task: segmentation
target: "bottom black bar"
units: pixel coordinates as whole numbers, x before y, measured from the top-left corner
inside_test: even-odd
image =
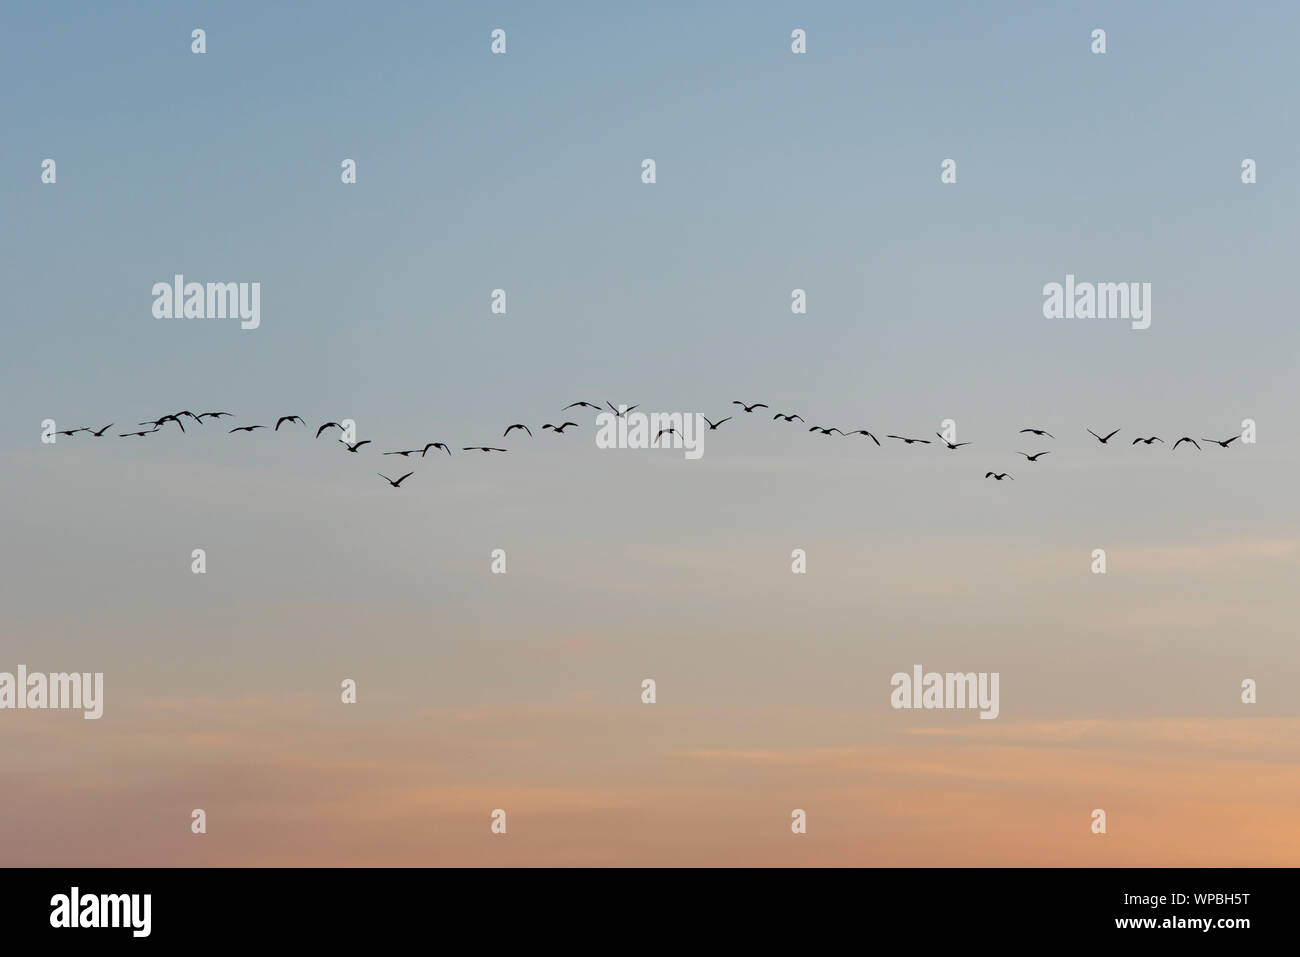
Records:
[[[744,870],[614,869],[0,869],[0,914],[6,943],[76,937],[78,945],[208,942],[399,942],[421,932],[440,931],[432,942],[561,944],[584,940],[610,947],[699,945],[701,935],[734,945],[752,939],[768,947],[786,938],[803,945],[836,934],[867,944],[886,928],[924,942],[996,943],[1129,937],[1146,945],[1202,939],[1230,946],[1256,932],[1285,933],[1297,876],[1291,869],[894,869]]]

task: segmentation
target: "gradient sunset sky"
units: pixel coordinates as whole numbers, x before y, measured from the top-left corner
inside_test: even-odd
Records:
[[[1294,4],[785,4],[312,4],[14,4],[0,13],[0,208],[5,308],[0,670],[104,672],[105,714],[0,710],[0,865],[1294,865],[1300,862],[1300,527],[1294,248],[1300,210]],[[680,452],[597,449],[591,415],[560,411],[578,399],[733,418],[688,462]],[[151,286],[178,273],[193,281],[260,281],[262,325],[153,319]],[[890,708],[890,676],[924,669],[1000,673],[1000,716]],[[1065,278],[1153,284],[1153,324],[1043,318],[1041,289]],[[956,451],[810,434],[770,412],[799,412],[808,423],[930,437],[948,417],[971,446]],[[232,411],[236,417],[134,440],[116,433],[177,409]],[[353,457],[315,427],[347,416],[375,443]],[[1177,436],[1227,438],[1251,418],[1257,444],[1170,450]],[[311,424],[233,436],[226,429],[288,414]],[[110,432],[39,442],[43,419]],[[456,451],[407,461],[378,454],[432,441]],[[581,424],[561,437],[539,430],[564,415]],[[791,289],[808,290],[808,315],[790,314]],[[507,289],[508,315],[488,312],[492,289]],[[489,833],[492,809],[508,811],[508,835]],[[190,834],[190,809],[207,811],[208,834]],[[208,573],[191,575],[191,549],[207,549]],[[399,492],[374,475],[416,471]],[[793,808],[808,811],[808,834],[790,834]],[[1088,52],[1093,28],[1108,31],[1105,56]],[[1091,809],[1106,809],[1108,834],[1090,833]],[[339,703],[342,679],[357,680],[358,703]],[[808,31],[808,54],[789,52],[794,28]],[[1258,681],[1258,704],[1240,702],[1242,679]],[[358,183],[339,183],[342,159],[357,161]],[[1107,549],[1108,574],[1090,573],[1094,548]],[[207,54],[189,52],[193,28],[207,30]],[[507,30],[507,55],[488,52],[496,27]],[[464,445],[504,445],[507,455],[461,453]],[[807,550],[808,574],[790,573],[794,548]],[[1245,157],[1258,162],[1258,184],[1240,183]],[[508,574],[490,574],[495,548],[507,550]],[[945,158],[957,160],[957,184],[938,181]],[[57,184],[40,183],[44,158],[57,160]],[[645,677],[658,682],[657,704],[640,703]],[[658,183],[641,184],[644,158],[656,159]],[[1104,448],[1084,431],[1124,430]],[[735,398],[772,406],[745,416]]]

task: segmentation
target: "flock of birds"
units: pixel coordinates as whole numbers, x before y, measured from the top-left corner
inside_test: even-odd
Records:
[[[185,432],[184,417],[199,425],[206,419],[233,417],[233,413],[222,411],[197,413],[186,410],[138,423],[153,428],[119,433],[119,437],[141,437],[159,432],[169,421]],[[278,432],[282,425],[294,424],[310,428],[300,415],[279,416],[273,426],[258,424],[237,426],[228,430],[230,434],[266,429]],[[812,425],[806,431],[823,435],[862,436],[881,446],[879,438],[867,428],[845,431],[838,428]],[[421,448],[388,451],[381,454],[407,458],[417,454],[423,459],[432,448],[452,455],[451,447],[442,442],[428,442]],[[100,439],[116,423],[111,423],[97,430],[86,427],[56,431],[57,435],[72,436],[82,431]],[[886,433],[885,438],[900,441],[910,446],[934,444],[933,440]],[[759,409],[771,411],[769,405],[733,400],[732,405],[739,406],[744,414],[753,414]],[[581,428],[578,422],[564,421],[559,424],[546,423],[540,428],[562,434],[569,428]],[[798,413],[777,413],[772,416],[772,421],[808,424]],[[487,445],[462,447],[464,452],[503,453],[508,449]],[[377,472],[391,487],[398,488],[415,473],[409,471],[396,479]],[[578,400],[560,410],[583,408],[604,412],[603,406]],[[941,433],[935,433],[941,445],[952,451],[973,443],[948,441]],[[512,423],[502,434],[503,438],[520,429],[532,439],[533,433],[525,423]],[[1052,433],[1038,428],[1024,428],[1018,433],[1056,440]],[[1200,440],[1226,449],[1241,436],[1234,435],[1224,440],[1204,438]],[[362,447],[373,443],[368,439],[350,443],[340,438],[347,451],[356,454]],[[330,420],[316,429],[315,436],[318,440],[325,431],[332,428],[344,431],[344,425]],[[1089,429],[1089,433],[1104,446],[1122,430],[1116,429],[1103,436]],[[702,416],[710,432],[733,419],[734,414],[716,421]],[[987,471],[984,477],[998,481],[1015,480],[1008,472]],[[1192,437],[1182,436],[1172,444],[1173,451],[1186,442],[1201,451],[1201,445]],[[1164,439],[1154,436],[1134,438],[1130,445],[1164,443]],[[606,406],[618,417],[622,417],[639,406],[616,407],[607,401]],[[1035,463],[1050,450],[1033,453],[1017,452],[1030,463]],[[653,440],[656,445],[665,434],[679,434],[675,428],[660,429]]]

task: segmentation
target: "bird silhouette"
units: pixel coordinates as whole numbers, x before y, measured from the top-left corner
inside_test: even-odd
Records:
[[[1043,455],[1051,453],[1046,451],[1045,451],[1031,455],[1021,452],[1016,453],[1028,458],[1027,461],[1034,462]]]
[[[336,422],[331,421],[323,424],[316,432],[316,438],[319,438],[322,432],[326,429],[332,427],[337,428],[341,431],[343,430],[343,426]]]
[[[261,425],[252,425],[250,426],[236,427],[229,430],[229,433],[240,432],[240,431],[251,432],[257,429],[264,429],[268,427]]]
[[[409,472],[395,480],[386,476],[381,473],[377,473],[388,482],[393,488],[398,488],[404,480],[414,473],[413,472]]]
[[[910,438],[891,434],[886,437],[903,441],[909,445],[917,443],[924,444],[931,444],[930,440]]]
[[[842,435],[844,434],[842,431],[835,427],[825,428],[817,426],[813,426],[807,431],[812,432],[818,432],[825,435],[830,435],[837,432]]]
[[[703,417],[705,422],[708,424],[708,430],[716,430],[719,426],[732,418],[732,416],[729,416],[715,423],[706,417]]]
[[[196,418],[201,421],[203,418],[208,417],[218,418],[231,416],[234,414],[227,412],[208,412],[199,414]]]
[[[1094,432],[1090,429],[1086,430],[1103,444],[1107,444],[1108,440],[1118,433],[1121,429],[1116,429],[1103,438],[1103,437]]]
[[[463,447],[463,451],[479,451],[487,453],[488,452],[505,452],[509,450],[500,448],[490,447]]]
[[[450,456],[452,451],[443,443],[437,442],[427,443],[421,453],[422,459],[430,448],[438,448],[443,450]]]
[[[733,400],[731,404],[740,405],[745,413],[750,413],[759,408],[768,409],[770,407],[765,404],[761,403],[755,403],[751,405],[747,405],[743,402],[738,400]]]
[[[103,437],[104,432],[114,424],[112,423],[109,424],[98,431],[94,431],[87,429],[84,430],[87,431],[91,434],[96,437]]]
[[[797,414],[784,414],[778,413],[773,416],[773,420],[782,419],[787,422],[792,422],[796,419],[802,423],[806,422],[802,417]]]
[[[879,447],[881,444],[876,436],[869,431],[864,429],[854,430],[844,434],[851,435],[859,434],[868,437]]]
[[[422,450],[407,450],[403,451],[397,451],[381,453],[384,455],[398,455],[406,457],[421,451]]]
[[[578,423],[567,421],[558,426],[551,424],[544,424],[542,428],[544,429],[551,429],[561,435],[567,427],[579,427]]]
[[[1156,436],[1146,437],[1148,438],[1139,437],[1135,438],[1131,444],[1132,445],[1142,443],[1148,446],[1154,442],[1161,442],[1163,445],[1163,440]]]
[[[90,431],[84,427],[80,427],[74,429],[57,431],[56,434],[70,436],[78,432],[85,431]]]
[[[157,427],[153,429],[122,434],[119,434],[119,437],[142,436],[159,431]]]
[[[1021,429],[1020,434],[1029,433],[1039,436],[1045,436],[1055,438],[1052,434],[1043,430],[1032,428]]]
[[[991,472],[986,472],[986,479],[991,477],[998,481],[1002,481],[1004,479],[1008,479],[1015,480],[1007,473],[996,473],[989,471]]]
[[[578,401],[564,407],[561,411],[566,411],[571,408],[576,407],[586,407],[597,411],[601,411],[601,406],[584,401]]]
[[[296,422],[305,426],[307,425],[300,416],[294,415],[288,415],[279,417],[273,430],[277,432],[280,425],[287,421],[290,422]]]
[[[522,429],[528,433],[531,438],[532,436],[531,430],[526,425],[520,424],[512,424],[507,428],[503,434],[503,437],[508,436],[511,431],[515,429]]]
[[[370,444],[373,440],[364,440],[357,442],[354,444],[350,444],[339,438],[340,443],[344,444],[348,452],[356,454],[360,447],[366,444]]]
[[[1219,440],[1202,438],[1202,441],[1218,445],[1225,449],[1229,447],[1232,442],[1237,440],[1242,436],[1238,435],[1234,435],[1226,440]]]
[[[1176,450],[1178,446],[1184,442],[1188,442],[1195,446],[1199,451],[1201,447],[1195,440],[1189,437],[1183,437],[1173,444],[1173,450]]]
[[[939,433],[935,433],[944,443],[949,450],[954,450],[962,446],[971,444],[970,442],[956,443],[949,442]]]
[[[637,405],[628,406],[627,408],[621,411],[617,408],[607,401],[606,403],[614,413],[616,417],[620,417],[624,416],[626,412],[629,412],[638,407]]]

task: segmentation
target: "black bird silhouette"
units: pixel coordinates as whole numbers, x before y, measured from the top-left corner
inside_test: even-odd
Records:
[[[75,429],[57,431],[56,434],[60,434],[68,436],[72,436],[71,435],[81,431],[90,431],[84,427],[80,427]]]
[[[138,423],[140,425],[153,425],[157,428],[159,428],[168,421],[174,421],[181,429],[183,433],[185,430],[184,425],[176,415],[166,415],[157,420],[151,420]]]
[[[503,434],[503,437],[508,436],[511,431],[515,429],[522,429],[528,433],[531,438],[532,436],[531,430],[526,425],[520,424],[512,424],[507,428]]]
[[[350,444],[341,439],[337,440],[346,446],[348,452],[357,453],[360,447],[366,444],[370,444],[372,440],[363,440],[354,444]]]
[[[665,433],[678,435],[680,438],[680,433],[674,428],[668,428],[666,429],[661,429],[657,434],[654,441],[657,443],[660,437]]]
[[[778,413],[773,416],[773,420],[782,419],[787,422],[792,422],[796,419],[802,423],[806,422],[802,417],[796,414],[784,414]]]
[[[227,412],[209,412],[199,414],[196,419],[201,420],[206,417],[211,417],[218,418],[231,416],[234,414]]]
[[[386,476],[381,473],[377,473],[388,482],[393,488],[398,488],[404,480],[414,473],[413,472],[409,472],[399,478],[394,480]]]
[[[1146,438],[1140,437],[1135,438],[1131,444],[1132,445],[1142,443],[1148,446],[1154,442],[1161,442],[1163,445],[1163,440],[1156,436]]]
[[[1015,480],[1007,473],[996,473],[989,471],[991,472],[986,472],[986,479],[991,477],[998,481],[1002,481],[1004,479],[1008,479]]]
[[[1047,451],[1044,451],[1031,455],[1021,452],[1016,453],[1022,455],[1027,458],[1027,461],[1034,462],[1043,455],[1051,453]]]
[[[399,455],[406,457],[421,451],[422,450],[407,450],[403,451],[398,451],[382,453],[385,455]]]
[[[578,401],[564,407],[561,411],[566,411],[570,408],[577,407],[586,407],[594,410],[601,411],[601,406],[584,401]]]
[[[450,456],[451,452],[448,446],[443,443],[437,442],[427,443],[421,453],[421,457],[423,458],[427,452],[429,448],[438,448],[444,450]]]
[[[1094,432],[1090,429],[1086,430],[1103,444],[1107,444],[1108,440],[1118,433],[1121,429],[1116,429],[1103,438],[1103,437]]]
[[[203,424],[200,418],[190,411],[186,410],[173,414],[176,416],[187,416],[195,420],[199,424]],[[177,420],[179,424],[179,419],[177,419]]]
[[[327,422],[318,429],[316,434],[316,438],[319,438],[322,432],[327,428],[334,427],[343,430],[343,426],[336,422]]]
[[[627,412],[629,412],[638,407],[637,405],[628,406],[625,410],[621,411],[617,408],[607,401],[606,403],[617,417],[622,417]]]
[[[1200,445],[1193,439],[1189,437],[1183,437],[1173,444],[1173,450],[1176,450],[1178,446],[1184,442],[1188,442],[1194,445],[1200,451]]]
[[[485,452],[505,452],[509,450],[500,448],[490,447],[463,447],[463,451],[470,451],[475,450]]]
[[[849,435],[859,434],[871,438],[873,442],[879,446],[881,445],[877,437],[869,431],[864,429],[859,429],[844,434]]]
[[[550,429],[560,434],[562,434],[567,427],[579,427],[578,423],[567,421],[562,424],[563,425],[556,426],[552,424],[544,424],[542,428],[544,429]]]
[[[758,408],[770,408],[765,404],[761,403],[757,403],[750,405],[746,405],[745,403],[738,400],[733,400],[732,404],[740,405],[745,413],[749,413]]]
[[[906,437],[889,434],[887,437],[903,441],[908,444],[920,443],[923,444],[931,444],[929,440],[908,438]]]
[[[1203,438],[1202,441],[1218,445],[1225,449],[1229,447],[1232,442],[1240,438],[1240,435],[1235,435],[1226,440],[1219,440]]]
[[[292,422],[296,422],[305,426],[307,425],[300,416],[294,415],[288,415],[279,417],[274,428],[276,432],[281,424],[287,421]]]
[[[715,423],[706,417],[703,417],[708,425],[708,430],[716,430],[719,426],[732,418],[732,416],[729,416]]]
[[[817,426],[813,426],[807,431],[812,432],[818,432],[825,435],[830,435],[834,432],[839,432],[842,436],[844,433],[836,427],[826,428]]]
[[[94,431],[87,429],[84,430],[90,432],[93,436],[98,437],[102,437],[105,431],[112,426],[113,422],[98,431]]]
[[[949,442],[939,433],[935,433],[944,443],[949,450],[954,450],[962,446],[971,444],[970,442],[956,443]]]
[[[1052,434],[1043,430],[1031,428],[1021,429],[1020,434],[1027,433],[1031,433],[1040,436],[1045,436],[1055,438]]]
[[[264,429],[268,427],[262,425],[251,425],[253,426],[235,427],[228,431],[231,433],[242,431],[250,432],[256,429]]]
[[[156,426],[154,429],[123,434],[119,434],[119,437],[142,436],[158,431],[159,430]]]

